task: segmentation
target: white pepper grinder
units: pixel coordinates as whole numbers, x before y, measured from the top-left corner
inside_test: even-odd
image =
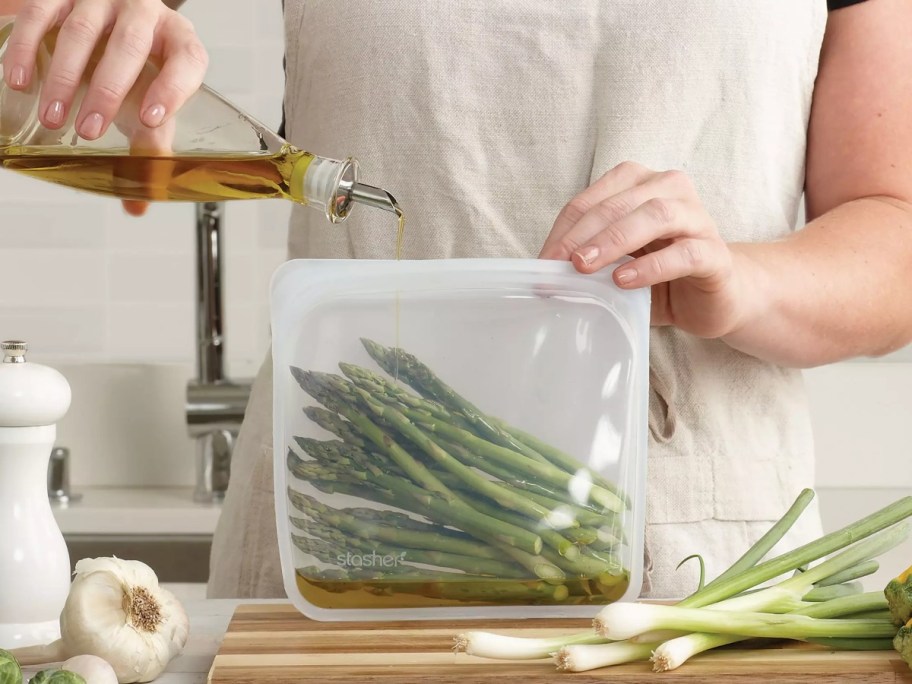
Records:
[[[59,618],[69,591],[71,578],[69,554],[64,539],[52,512],[47,492],[47,473],[50,456],[56,437],[56,424],[67,412],[71,399],[71,389],[63,375],[53,368],[26,361],[27,343],[19,341],[3,341],[0,345],[3,357],[0,367],[0,649],[50,642],[60,637]]]

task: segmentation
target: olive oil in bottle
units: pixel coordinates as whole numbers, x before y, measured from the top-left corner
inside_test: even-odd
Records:
[[[95,140],[87,140],[78,135],[76,121],[95,68],[104,51],[105,41],[100,42],[83,75],[65,122],[53,130],[44,127],[38,116],[41,85],[46,81],[56,43],[54,30],[39,45],[35,72],[27,89],[12,89],[0,78],[0,166],[49,182],[127,200],[204,202],[239,199],[284,198],[324,211],[331,222],[344,220],[355,202],[400,214],[389,192],[359,182],[357,161],[327,159],[299,149],[204,84],[163,125],[155,128],[145,127],[140,118],[144,95],[160,71],[152,61],[145,63],[116,117]],[[12,23],[0,19],[0,62],[9,46]]]
[[[236,199],[283,198],[306,204],[304,177],[315,156],[287,145],[274,153],[234,153],[172,156],[151,156],[76,148],[66,151],[53,148],[8,147],[0,150],[0,162],[4,167],[38,179],[82,190],[129,200],[203,202]]]

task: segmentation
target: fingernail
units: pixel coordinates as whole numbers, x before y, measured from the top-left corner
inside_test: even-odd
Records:
[[[598,257],[600,252],[599,248],[593,245],[590,245],[582,248],[576,251],[576,255],[588,266],[592,264]]]
[[[165,107],[160,104],[149,106],[145,111],[142,118],[146,126],[151,127],[155,127],[161,124],[165,115]]]
[[[104,119],[100,113],[91,113],[84,119],[80,128],[80,135],[87,139],[93,140],[99,137],[101,134],[104,123]]]
[[[638,274],[636,270],[632,268],[628,268],[620,270],[616,273],[617,281],[622,284],[627,283],[633,280]]]
[[[55,100],[48,105],[45,115],[46,121],[52,125],[59,125],[64,122],[65,114],[65,108],[63,102],[58,100]]]
[[[11,68],[10,78],[11,84],[14,88],[20,88],[25,86],[26,82],[26,75],[25,68],[19,64]]]

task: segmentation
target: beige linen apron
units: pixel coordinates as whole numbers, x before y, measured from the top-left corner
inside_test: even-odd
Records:
[[[658,170],[679,168],[689,173],[723,236],[730,241],[761,241],[780,237],[794,227],[804,179],[807,124],[826,16],[825,0],[576,0],[570,3],[547,0],[387,0],[289,0],[285,7],[288,71],[286,102],[289,140],[320,155],[360,158],[365,180],[393,191],[409,215],[404,258],[471,257],[535,257],[563,203],[621,160],[633,160]],[[717,341],[698,339],[669,328],[652,331],[647,549],[650,561],[645,594],[676,597],[696,588],[696,567],[674,568],[688,554],[702,553],[710,576],[722,571],[786,509],[801,488],[814,484],[813,448],[801,374],[746,356]],[[236,453],[230,485],[213,545],[210,596],[283,596],[273,510],[270,364],[267,360],[257,381]],[[290,255],[295,257],[392,258],[394,223],[386,213],[360,208],[345,224],[333,226],[311,209],[294,207],[290,231]],[[812,508],[787,543],[794,544],[820,532],[817,510]]]

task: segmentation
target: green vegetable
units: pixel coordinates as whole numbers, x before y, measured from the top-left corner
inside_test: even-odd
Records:
[[[768,561],[762,561],[763,556],[785,534],[809,502],[813,492],[804,491],[781,520],[728,571],[674,606],[639,604],[614,604],[603,608],[596,619],[594,632],[523,640],[473,632],[457,635],[457,651],[466,644],[476,655],[504,659],[544,658],[553,653],[559,670],[578,672],[651,657],[656,671],[672,670],[701,652],[754,637],[810,641],[834,649],[879,650],[892,644],[912,666],[912,620],[898,630],[893,621],[897,606],[908,606],[906,590],[910,570],[893,580],[887,592],[858,593],[861,587],[852,580],[877,570],[873,559],[906,540],[910,527],[905,521],[912,513],[912,497],[906,497],[838,531]],[[761,584],[796,571],[776,585],[758,589]]]
[[[909,622],[899,629],[893,640],[893,646],[896,651],[900,653],[906,663],[912,668],[912,619]]]
[[[56,669],[45,669],[37,673],[29,680],[29,684],[86,684],[86,680],[80,675],[66,670]]]
[[[892,614],[897,625],[905,625],[912,617],[912,565],[909,568],[888,583],[884,591],[886,597]]]
[[[12,654],[7,651],[0,649],[0,684],[21,684],[22,680],[22,674],[20,666],[17,660]]]
[[[302,579],[309,571],[331,591],[344,591],[343,582],[396,581],[396,590],[453,598],[469,602],[520,599],[604,603],[622,595],[630,576],[619,562],[629,501],[619,489],[558,449],[487,414],[458,393],[411,354],[362,339],[370,356],[396,380],[405,380],[410,389],[370,369],[340,362],[341,375],[290,368],[295,381],[320,405],[305,407],[304,414],[315,424],[338,438],[331,441],[296,437],[294,443],[307,457],[288,449],[287,466],[292,476],[327,494],[345,494],[398,510],[381,512],[370,506],[339,508],[289,487],[288,498],[299,514],[292,514],[293,544],[329,567],[299,569]],[[402,558],[397,568],[354,568],[339,562],[339,551]],[[443,591],[431,581],[435,573],[448,581],[455,573],[466,579]],[[578,480],[590,480],[589,500],[578,501]],[[380,583],[364,589],[380,591]]]

